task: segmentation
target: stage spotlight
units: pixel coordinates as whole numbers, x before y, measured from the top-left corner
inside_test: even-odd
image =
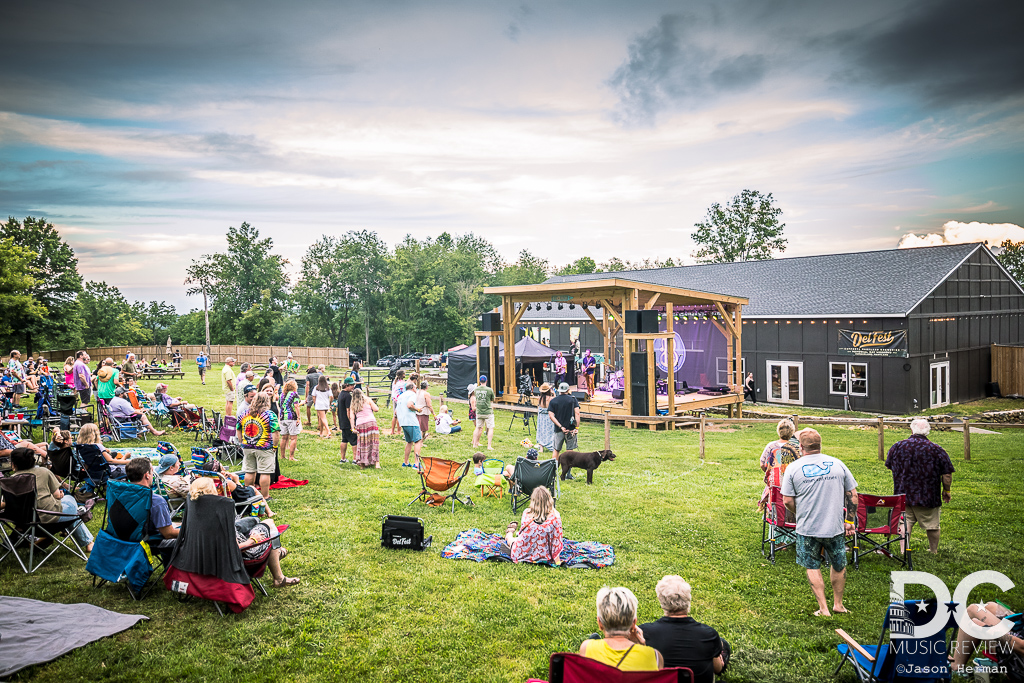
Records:
[[[527,303],[525,307],[527,311],[533,310],[531,304]]]
[[[552,310],[552,305],[549,301],[549,303],[547,303],[547,310]]]
[[[571,303],[569,305],[569,310],[574,310],[575,308],[575,304]]]
[[[557,308],[559,309],[557,310],[563,310],[563,304],[561,303],[559,303]]]

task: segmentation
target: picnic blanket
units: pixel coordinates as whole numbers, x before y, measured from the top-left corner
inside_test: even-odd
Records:
[[[143,457],[147,457],[155,463],[159,462],[160,457],[164,454],[154,447],[125,447],[117,446],[111,447],[107,446],[111,453],[119,453],[128,455],[130,458]]]
[[[271,489],[281,489],[302,486],[309,484],[309,480],[295,480],[281,475],[277,481],[270,486]]]
[[[487,560],[512,562],[510,552],[503,537],[473,528],[459,533],[455,540],[446,546],[440,556],[450,559],[466,559],[481,562]],[[590,541],[574,541],[565,539],[559,559],[563,567],[577,567],[600,568],[612,565],[615,559],[614,549],[609,545]]]
[[[142,620],[149,620],[146,616],[121,614],[83,603],[75,604],[52,603],[17,597],[0,596],[0,677],[6,677],[26,667],[51,661],[70,651],[127,629]]]

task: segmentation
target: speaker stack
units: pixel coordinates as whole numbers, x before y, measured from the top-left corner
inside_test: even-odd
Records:
[[[630,368],[631,404],[630,408],[631,414],[636,415],[648,416],[648,392],[649,380],[647,372],[647,352],[630,352]]]
[[[652,334],[658,332],[658,311],[654,310],[627,310],[625,313],[625,334]]]
[[[481,331],[490,332],[497,332],[502,331],[501,318],[499,313],[486,313],[481,315]]]

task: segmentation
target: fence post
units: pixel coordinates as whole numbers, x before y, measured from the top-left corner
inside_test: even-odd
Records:
[[[610,449],[610,408],[605,407],[604,412],[604,435],[605,439],[604,446],[604,450],[609,451]]]
[[[970,423],[968,418],[964,418],[963,421],[964,443],[964,461],[971,461],[970,429]]]
[[[795,414],[791,417],[795,428],[795,432],[800,430],[799,421],[799,416]]]
[[[879,461],[883,461],[885,457],[884,424],[882,416],[877,418],[878,430],[878,457]]]
[[[700,412],[699,439],[699,456],[701,461],[704,461],[705,457],[705,412]]]

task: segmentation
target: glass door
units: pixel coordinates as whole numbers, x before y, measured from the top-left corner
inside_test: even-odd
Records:
[[[802,363],[796,362],[774,361],[767,361],[767,374],[769,378],[769,393],[768,400],[772,402],[802,404],[803,400],[802,373]]]
[[[945,362],[937,363],[930,365],[930,407],[934,408],[950,404],[950,392],[949,361]]]

